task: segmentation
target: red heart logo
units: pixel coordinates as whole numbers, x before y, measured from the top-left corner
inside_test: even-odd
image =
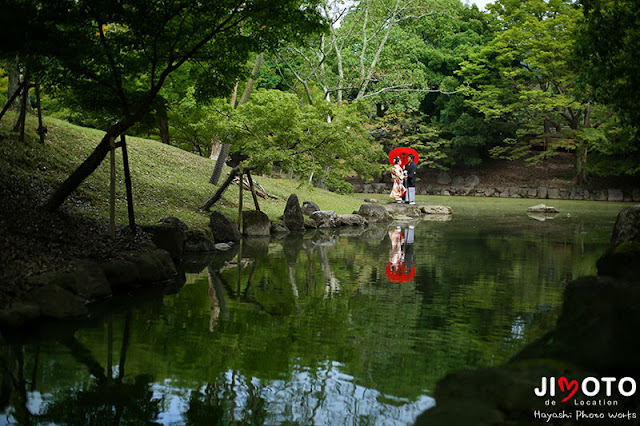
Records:
[[[577,391],[579,386],[577,380],[573,380],[569,381],[566,377],[563,376],[558,379],[558,383],[559,387],[562,392],[565,392],[565,386],[567,391],[568,391],[572,388],[568,396],[565,397],[561,402],[565,402],[571,398]]]

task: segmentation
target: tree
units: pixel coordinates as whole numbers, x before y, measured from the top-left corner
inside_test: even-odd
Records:
[[[578,87],[578,69],[575,62],[571,60],[574,49],[576,25],[581,18],[581,10],[568,0],[531,0],[524,2],[517,0],[500,0],[489,7],[496,27],[496,34],[493,40],[463,64],[461,72],[470,85],[468,103],[490,120],[505,120],[517,123],[519,129],[517,139],[505,138],[506,146],[494,148],[493,154],[509,158],[527,157],[532,161],[539,161],[554,153],[558,149],[575,150],[575,174],[579,182],[585,179],[585,166],[589,144],[583,130],[600,125],[592,117],[593,103]],[[531,147],[543,146],[543,150],[534,155]]]
[[[299,175],[322,180],[333,191],[350,192],[343,178],[356,172],[368,175],[378,172],[375,162],[383,157],[381,148],[374,143],[361,124],[364,115],[357,105],[345,104],[340,108],[334,103],[324,102],[318,99],[313,105],[302,105],[294,94],[273,90],[258,90],[247,103],[234,108],[222,100],[217,101],[207,108],[204,119],[197,125],[210,134],[216,134],[222,140],[232,140],[232,149],[240,151],[249,156],[248,164],[257,165],[262,172],[269,172],[274,167],[284,170],[290,170]]]
[[[593,97],[603,103],[614,105],[632,127],[640,130],[640,76],[637,65],[640,61],[640,12],[637,1],[629,0],[581,0],[584,17],[580,24],[578,36],[578,54],[581,61],[582,76],[594,90]]]
[[[111,142],[148,114],[168,77],[187,62],[195,62],[203,68],[196,85],[202,93],[229,93],[231,85],[250,52],[274,47],[278,42],[295,40],[306,32],[323,28],[315,0],[285,0],[274,3],[266,0],[212,0],[204,1],[130,0],[121,2],[78,0],[64,0],[56,2],[34,0],[28,3],[39,12],[30,27],[47,28],[52,36],[39,45],[22,47],[38,57],[47,82],[59,89],[58,95],[63,95],[80,105],[103,111],[113,117],[104,137],[93,152],[65,181],[46,202],[46,209],[56,210],[77,186],[96,169],[109,151]]]

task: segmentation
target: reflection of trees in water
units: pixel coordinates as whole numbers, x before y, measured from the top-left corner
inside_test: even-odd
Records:
[[[423,395],[415,401],[388,396],[354,383],[354,378],[340,371],[341,363],[326,361],[314,368],[295,366],[289,380],[273,380],[268,382],[255,378],[247,378],[237,371],[230,370],[223,374],[217,381],[191,393],[188,411],[184,414],[187,424],[282,424],[288,423],[303,424],[406,424],[412,422],[419,413],[434,405],[434,400]]]
[[[0,358],[3,368],[2,398],[0,409],[8,406],[12,406],[12,415],[18,424],[33,424],[46,423],[76,425],[96,424],[115,425],[122,423],[149,424],[156,419],[160,410],[159,400],[153,399],[151,388],[152,377],[140,374],[132,379],[125,379],[125,367],[128,349],[131,324],[131,312],[127,312],[125,319],[122,342],[115,376],[112,353],[113,345],[113,330],[111,319],[108,320],[107,364],[106,369],[99,363],[90,350],[81,343],[72,333],[64,336],[59,341],[69,352],[77,363],[85,367],[94,379],[90,382],[74,387],[56,391],[42,413],[31,413],[28,408],[27,388],[28,384],[24,378],[23,344],[9,344],[0,340]],[[35,378],[37,374],[39,356],[39,348],[35,349],[34,369],[29,387],[32,392],[37,390]],[[5,402],[4,395],[8,396]]]

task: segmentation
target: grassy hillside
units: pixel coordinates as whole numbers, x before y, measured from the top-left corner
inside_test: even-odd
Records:
[[[132,179],[136,221],[140,224],[156,223],[160,219],[167,216],[175,216],[193,227],[208,224],[208,213],[199,211],[199,207],[216,191],[217,187],[207,183],[214,165],[211,160],[150,140],[128,137],[127,141]],[[35,117],[29,117],[26,141],[22,143],[9,130],[15,119],[14,114],[3,117],[0,126],[0,172],[5,185],[10,185],[16,189],[27,187],[35,190],[40,202],[58,186],[91,152],[103,136],[101,131],[79,127],[57,119],[45,118],[48,134],[44,145],[39,143],[35,131],[37,124]],[[288,180],[253,176],[271,194],[277,196],[276,200],[259,198],[260,208],[273,219],[282,215],[288,196],[296,192],[300,201],[309,200],[315,201],[322,209],[332,209],[339,213],[349,213],[359,208],[361,201],[354,197],[340,195]],[[109,162],[107,157],[93,175],[89,177],[65,203],[64,210],[103,221],[108,219],[109,175]],[[116,150],[117,172],[116,221],[123,225],[128,223],[121,150]],[[232,185],[214,208],[233,218],[237,216],[238,196],[238,185]],[[254,208],[250,191],[244,191],[243,201],[245,208]],[[221,177],[222,183],[228,170]]]

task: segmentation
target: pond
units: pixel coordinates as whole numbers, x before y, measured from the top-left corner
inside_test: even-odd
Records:
[[[567,281],[596,272],[595,263],[607,247],[617,213],[628,204],[553,201],[561,213],[551,217],[532,217],[525,212],[532,200],[423,197],[418,203],[451,205],[453,216],[408,222],[247,240],[223,254],[184,262],[186,283],[170,294],[148,290],[120,295],[95,308],[95,317],[85,322],[59,322],[0,336],[1,381],[0,423],[85,424],[151,423],[168,424],[411,424],[422,411],[434,406],[433,392],[437,381],[453,370],[499,365],[554,327]]]

